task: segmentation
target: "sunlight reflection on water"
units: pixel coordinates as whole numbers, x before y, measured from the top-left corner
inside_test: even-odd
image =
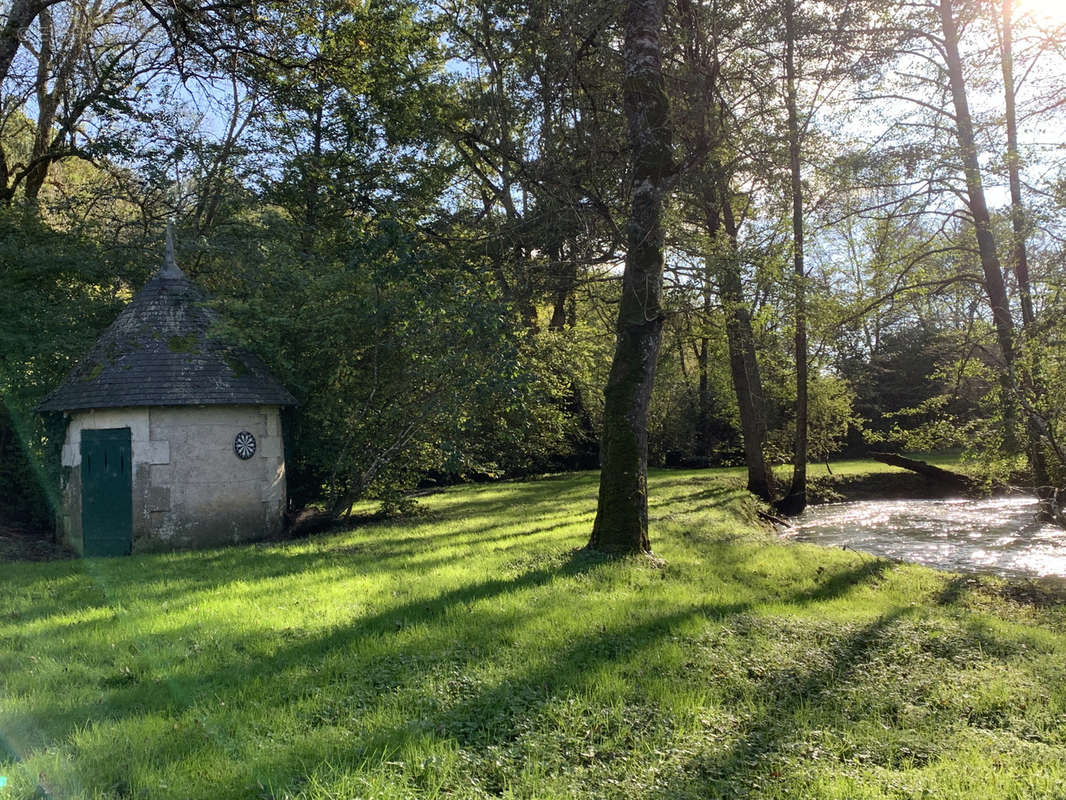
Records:
[[[1030,497],[941,500],[897,500],[863,501],[810,506],[784,535],[791,539],[827,546],[846,546],[876,555],[957,571],[990,572],[1011,577],[1066,576],[1066,530],[1036,520],[1037,500]]]

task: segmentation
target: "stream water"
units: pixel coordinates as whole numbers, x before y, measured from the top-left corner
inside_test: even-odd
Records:
[[[828,546],[844,546],[872,554],[954,571],[993,573],[1009,577],[1066,576],[1066,530],[1036,521],[1037,500],[1030,497],[944,500],[881,500],[838,503],[809,507],[784,534],[787,538]]]

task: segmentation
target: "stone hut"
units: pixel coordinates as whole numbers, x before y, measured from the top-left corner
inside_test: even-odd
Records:
[[[59,514],[62,534],[77,551],[88,557],[239,542],[268,536],[281,530],[286,502],[285,466],[279,408],[295,403],[293,396],[274,379],[258,359],[209,335],[217,314],[204,304],[204,295],[176,265],[169,229],[164,265],[140,291],[56,390],[39,403],[39,412],[65,412],[68,425],[62,453],[63,504]]]

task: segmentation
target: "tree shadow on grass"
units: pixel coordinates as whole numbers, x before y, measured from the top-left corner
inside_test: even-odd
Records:
[[[797,605],[807,605],[829,601],[840,597],[859,585],[874,583],[898,565],[894,562],[886,559],[863,560],[858,566],[829,573],[824,580],[812,589],[798,594],[792,602]]]
[[[329,542],[350,537],[350,531],[317,536],[312,545],[269,542],[159,555],[135,556],[131,559],[86,559],[19,570],[7,587],[13,607],[7,618],[22,625],[57,613],[52,595],[31,606],[17,600],[20,586],[32,586],[60,566],[64,579],[83,581],[62,591],[68,599],[71,591],[80,593],[79,610],[110,609],[116,601],[167,602],[200,590],[217,591],[238,574],[243,582],[269,580],[332,566],[343,546],[332,547]],[[516,538],[527,538],[570,526],[596,511],[592,494],[586,508],[577,515],[568,512],[556,513],[562,496],[583,497],[595,483],[596,473],[579,476],[580,485],[572,486],[573,477],[565,476],[568,490],[561,496],[558,482],[550,479],[509,486],[507,498],[467,499],[448,507],[431,511],[427,516],[404,519],[382,519],[362,527],[361,534],[380,529],[383,539],[355,546],[372,558],[374,566],[362,567],[369,574],[395,568],[388,561],[451,543],[463,543],[464,547]],[[504,513],[500,523],[431,532],[430,525],[479,517],[491,513]],[[668,508],[673,498],[662,498],[664,488],[693,486],[693,479],[659,480],[653,508]],[[730,488],[709,488],[685,499],[717,498],[708,508],[725,504],[736,491]],[[431,569],[462,557],[418,562],[419,569]],[[526,530],[514,530],[532,517],[538,522],[553,522]],[[524,518],[511,520],[517,505],[530,512]],[[136,598],[113,587],[136,585]],[[396,536],[400,530],[420,531],[415,535]],[[0,626],[5,621],[0,598]],[[540,505],[547,506],[546,513],[536,514]]]
[[[335,546],[323,538],[313,550],[295,549],[281,545],[260,546],[249,545],[158,556],[134,556],[133,560],[93,559],[68,562],[67,570],[77,570],[63,577],[64,606],[58,609],[52,594],[31,605],[19,600],[17,585],[8,585],[10,611],[0,612],[0,630],[5,622],[20,626],[61,614],[113,612],[125,602],[151,603],[190,602],[198,592],[220,592],[233,582],[247,584],[301,575],[345,565],[357,565],[359,574],[369,576],[396,571],[421,552],[432,552],[443,547],[457,547],[457,552],[447,556],[418,560],[414,565],[421,571],[435,569],[465,559],[467,550],[502,541],[515,541],[522,547],[528,540],[575,524],[573,517],[562,521],[521,530],[520,523],[495,525],[431,535],[365,542],[345,547],[341,533]],[[22,585],[31,586],[37,581],[27,574],[20,579]],[[503,528],[510,528],[506,533],[484,535]],[[92,619],[69,625],[94,624]]]
[[[595,508],[595,491],[598,475],[589,474],[573,478],[565,476],[566,487],[559,487],[560,480],[549,479],[507,483],[504,488],[491,484],[483,488],[475,487],[464,487],[464,495],[460,501],[450,503],[446,494],[436,496],[446,501],[428,511],[433,518],[444,520],[470,516],[483,516],[513,513],[517,507],[534,511],[542,506],[555,508],[565,501],[587,500],[590,507]]]
[[[990,579],[980,574],[953,575],[945,590],[941,603],[945,605],[961,602],[968,596],[983,595],[1039,609],[1066,605],[1066,580],[1055,577],[1005,580]]]
[[[432,624],[456,608],[475,604],[504,594],[534,589],[562,577],[579,574],[593,568],[602,561],[593,554],[576,550],[563,564],[527,571],[515,577],[492,579],[446,591],[434,597],[421,598],[392,606],[382,612],[359,618],[353,625],[318,636],[281,644],[270,655],[262,656],[263,648],[255,646],[258,633],[247,634],[243,646],[238,640],[242,637],[231,637],[226,646],[233,652],[252,654],[236,669],[229,661],[219,669],[207,670],[186,667],[172,670],[165,682],[191,686],[233,686],[236,677],[240,683],[261,678],[275,678],[287,667],[303,665],[369,637],[394,635],[413,622]],[[31,724],[38,713],[47,716],[70,716],[70,729],[102,717],[116,719],[126,715],[175,708],[171,703],[161,703],[161,682],[136,683],[136,676],[128,676],[105,688],[106,696],[102,702],[66,709],[46,703],[40,704],[26,722]],[[43,630],[36,636],[37,645],[34,649],[44,657],[62,659],[66,643],[54,635],[55,631]],[[174,640],[203,636],[204,630],[197,625],[166,629],[161,635]],[[138,650],[135,642],[131,641],[116,650],[127,657]],[[54,737],[63,738],[69,730],[51,732]]]
[[[562,562],[509,577],[485,580],[393,606],[340,629],[291,638],[282,633],[263,643],[260,632],[219,634],[217,652],[224,654],[221,664],[170,652],[159,679],[122,671],[121,659],[115,660],[113,676],[96,687],[100,700],[72,704],[59,697],[21,715],[10,715],[12,747],[24,753],[60,744],[86,725],[109,725],[161,715],[185,725],[188,708],[201,708],[205,697],[239,703],[245,686],[262,687],[261,695],[278,702],[277,715],[291,715],[304,697],[317,688],[339,703],[350,703],[353,690],[365,695],[369,716],[398,691],[419,692],[429,678],[442,668],[473,672],[487,656],[504,646],[529,619],[486,602],[507,594],[539,589],[557,579],[582,575],[600,566],[604,559],[584,551],[576,551]],[[538,713],[553,698],[577,691],[602,665],[636,659],[695,615],[720,619],[752,610],[751,602],[724,604],[698,604],[660,614],[649,611],[636,621],[592,629],[527,669],[450,703],[428,706],[420,719],[382,726],[357,741],[344,761],[352,766],[386,758],[388,754],[427,735],[456,741],[460,746],[481,750],[496,742],[513,740],[523,720]],[[248,769],[275,785],[298,786],[308,770],[296,747],[274,747],[266,757],[249,753],[239,731],[227,734],[221,725],[211,733],[183,734],[178,743],[181,752],[167,757],[193,758],[203,749],[219,749],[249,760]],[[868,564],[826,577],[825,584],[790,598],[797,603],[834,599],[877,573]],[[83,742],[77,758],[120,781],[125,768]],[[466,609],[471,616],[464,629],[475,631],[467,640],[456,641],[444,618]],[[200,627],[188,625],[156,632],[162,641],[172,643],[204,634]],[[141,636],[118,642],[120,653],[143,643]],[[405,630],[412,624],[427,629],[424,635],[405,639]],[[218,791],[240,796],[243,787],[221,786]],[[151,745],[160,751],[175,744],[170,741]],[[318,668],[334,671],[331,678],[317,675]]]
[[[827,690],[847,682],[863,667],[884,644],[885,633],[910,610],[905,608],[896,608],[834,644],[831,664],[822,668],[814,668],[801,676],[791,672],[763,681],[766,691],[762,713],[744,725],[736,742],[716,752],[702,754],[682,765],[653,796],[665,800],[681,798],[743,798],[763,795],[762,782],[773,782],[769,763],[795,735],[798,728],[787,723],[798,714],[822,707],[826,701],[822,698]]]
[[[653,797],[663,800],[682,798],[742,798],[767,796],[767,787],[777,776],[771,769],[774,757],[784,755],[784,747],[801,737],[805,721],[834,713],[839,698],[832,691],[864,677],[864,669],[880,655],[900,645],[892,630],[914,613],[913,605],[894,608],[831,645],[831,662],[799,674],[786,669],[776,679],[772,675],[760,685],[766,687],[761,713],[743,725],[737,740],[715,752],[701,754],[674,769],[671,777]],[[951,650],[959,645],[978,653],[980,658],[1010,658],[1033,647],[1026,637],[1015,643],[977,620],[963,626],[965,642],[958,643],[938,637],[920,642],[920,649],[939,648],[941,657],[952,659],[958,654]],[[896,564],[878,559],[830,577],[820,586],[795,598],[798,605],[833,600],[859,584],[876,579]],[[943,606],[959,602],[961,589],[969,587],[968,579],[950,579],[929,603]],[[903,761],[916,756],[911,750],[904,750]]]
[[[523,728],[522,722],[539,714],[549,702],[567,694],[579,694],[591,676],[604,666],[640,662],[642,655],[676,633],[680,627],[695,618],[723,621],[753,611],[756,606],[748,602],[732,603],[699,603],[634,623],[602,628],[577,638],[545,662],[518,675],[511,676],[454,704],[436,709],[434,715],[415,724],[378,731],[374,748],[383,755],[401,749],[406,742],[426,729],[439,731],[465,748],[481,750],[514,741]],[[842,596],[891,565],[884,563],[880,570],[864,565],[837,573],[815,590],[796,594],[791,600],[798,604],[831,600]],[[505,788],[488,786],[489,791]]]

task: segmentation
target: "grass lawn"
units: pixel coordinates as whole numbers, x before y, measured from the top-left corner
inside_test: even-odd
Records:
[[[452,489],[423,499],[422,515],[297,542],[122,559],[0,564],[0,774],[7,779],[0,798],[480,798],[1066,798],[1066,608],[1014,603],[994,584],[836,550],[781,543],[756,524],[736,471],[655,472],[651,480],[653,544],[665,567],[638,560],[607,562],[577,552],[592,526],[597,480],[593,474]]]

